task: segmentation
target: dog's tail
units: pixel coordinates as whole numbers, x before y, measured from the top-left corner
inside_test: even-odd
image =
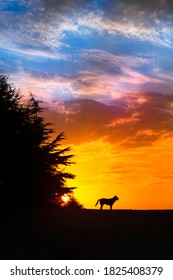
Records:
[[[95,207],[97,205],[100,200],[100,199],[96,202]]]

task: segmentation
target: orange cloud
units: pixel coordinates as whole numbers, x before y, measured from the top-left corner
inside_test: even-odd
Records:
[[[133,113],[129,118],[121,118],[114,120],[109,124],[105,127],[109,127],[108,128],[110,127],[114,127],[128,123],[138,122],[140,120],[139,117],[140,113],[138,112]]]
[[[61,129],[66,132],[72,144],[78,144],[103,138],[112,143],[118,144],[121,147],[126,148],[152,145],[156,141],[165,135],[172,135],[173,129],[173,118],[172,111],[173,96],[168,94],[140,92],[139,93],[131,96],[126,96],[110,102],[110,104],[105,104],[91,100],[83,99],[81,100],[61,101],[61,105],[54,105],[57,103],[52,103],[54,110],[50,107],[46,112],[46,116],[48,120],[54,123],[58,130]]]

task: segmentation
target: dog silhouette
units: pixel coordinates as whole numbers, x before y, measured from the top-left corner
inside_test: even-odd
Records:
[[[95,205],[96,206],[100,201],[100,210],[102,210],[104,204],[107,205],[111,206],[110,207],[110,210],[112,210],[112,207],[116,200],[117,201],[119,198],[116,196],[112,197],[114,198],[108,198],[110,199],[104,198],[98,199],[98,200]]]

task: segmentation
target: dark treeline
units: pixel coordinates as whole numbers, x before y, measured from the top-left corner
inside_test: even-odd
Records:
[[[70,147],[62,148],[61,142],[64,138],[64,132],[58,134],[56,138],[52,140],[52,135],[54,131],[50,126],[51,124],[44,121],[40,114],[44,110],[40,106],[40,102],[31,95],[27,102],[22,102],[22,97],[19,90],[18,90],[8,83],[8,77],[1,75],[0,78],[0,162],[0,206],[29,206],[56,205],[58,208],[62,206],[61,196],[66,193],[70,193],[71,197],[71,204],[69,200],[67,207],[80,208],[83,206],[73,197],[73,188],[66,187],[66,180],[75,178],[73,174],[64,171],[64,167],[73,163],[71,151]]]

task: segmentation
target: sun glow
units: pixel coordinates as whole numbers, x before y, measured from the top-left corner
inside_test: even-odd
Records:
[[[61,197],[62,201],[65,203],[67,203],[69,199],[69,197],[65,194],[62,196]]]

